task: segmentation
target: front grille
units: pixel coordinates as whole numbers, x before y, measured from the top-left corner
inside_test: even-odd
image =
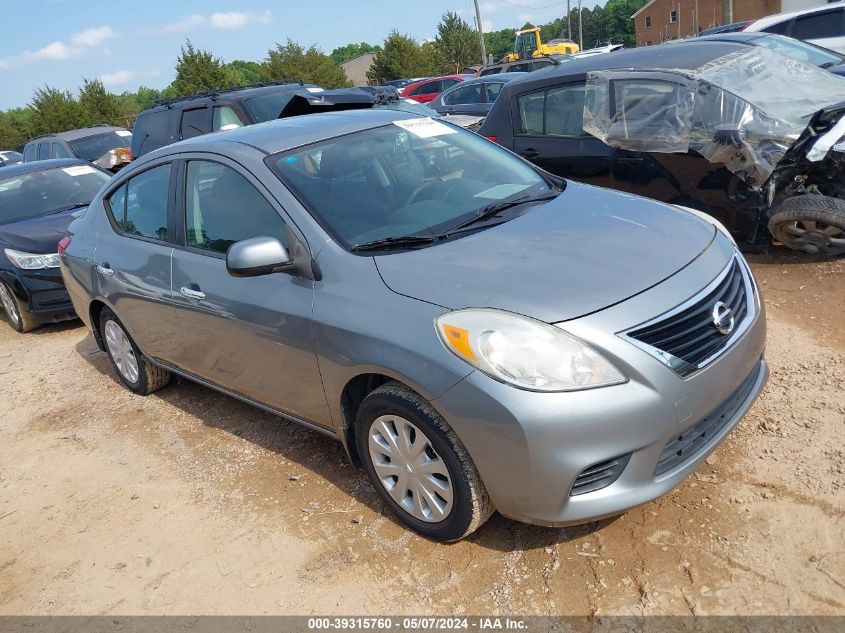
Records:
[[[608,486],[615,482],[622,473],[632,454],[628,454],[595,464],[583,470],[576,479],[571,489],[570,496],[575,496],[599,490]]]
[[[690,374],[723,349],[744,329],[744,322],[753,308],[753,299],[750,295],[750,278],[746,279],[746,275],[740,262],[735,258],[714,288],[688,305],[668,316],[628,332],[627,336],[660,352],[659,356],[665,360],[668,355],[669,366],[682,375]],[[713,310],[716,302],[722,302],[730,308],[734,317],[734,328],[728,335],[722,334],[714,324]]]
[[[749,375],[732,395],[716,409],[696,424],[672,439],[665,446],[658,460],[654,475],[658,476],[689,460],[706,448],[731,420],[740,406],[748,397],[761,371],[761,365],[759,362]]]

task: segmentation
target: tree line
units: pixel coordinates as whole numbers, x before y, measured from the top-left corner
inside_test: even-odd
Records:
[[[35,90],[28,106],[0,112],[0,149],[18,148],[32,137],[98,124],[109,124],[131,128],[137,115],[157,101],[186,96],[196,93],[285,80],[316,84],[329,89],[350,86],[341,64],[365,53],[376,53],[367,78],[374,84],[394,79],[454,73],[481,61],[480,44],[476,30],[455,12],[447,12],[441,17],[434,40],[422,42],[393,30],[379,46],[364,42],[347,44],[336,48],[328,55],[313,45],[306,47],[292,40],[276,44],[261,61],[236,60],[227,63],[206,50],[196,48],[188,39],[176,59],[174,80],[163,90],[142,86],[135,92],[111,93],[98,79],[85,79],[76,93],[45,85]],[[631,17],[647,0],[607,0],[606,5],[580,11],[585,49],[607,41],[633,46],[635,41]],[[499,59],[512,49],[516,29],[502,29],[484,34],[486,51],[495,59]],[[544,41],[560,37],[565,31],[567,19],[565,15],[539,27]],[[579,13],[576,9],[572,14],[573,39],[577,39]]]

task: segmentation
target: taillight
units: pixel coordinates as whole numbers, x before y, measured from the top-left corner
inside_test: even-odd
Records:
[[[64,253],[70,245],[72,240],[70,237],[66,236],[61,239],[58,243],[57,251],[59,255],[60,254]]]
[[[496,142],[498,137],[496,136],[486,136],[485,138],[490,141],[495,143]]]

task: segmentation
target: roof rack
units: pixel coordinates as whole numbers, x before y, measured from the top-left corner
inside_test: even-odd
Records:
[[[281,80],[242,85],[231,85],[225,88],[210,90],[200,90],[190,95],[165,99],[155,100],[150,107],[164,106],[169,107],[174,104],[189,100],[201,98],[216,98],[222,94],[249,89],[292,84],[298,83],[301,87],[305,84],[300,80],[292,80],[285,76]]]

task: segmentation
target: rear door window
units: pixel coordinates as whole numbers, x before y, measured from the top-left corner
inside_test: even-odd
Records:
[[[537,92],[520,96],[518,100],[518,113],[519,111],[517,133],[525,135],[542,135],[544,128],[543,120],[544,112],[545,92]]]
[[[48,159],[50,150],[50,142],[41,142],[38,146],[37,158],[40,160]]]
[[[486,76],[500,73],[502,71],[502,67],[498,67],[489,68],[481,71],[479,76]]]
[[[70,155],[62,144],[58,143],[52,143],[51,150],[51,158],[69,158]]]
[[[775,24],[763,29],[764,32],[784,35],[788,35],[788,34],[793,23],[793,20],[785,20],[785,21]]]
[[[493,82],[485,84],[486,92],[485,103],[493,103],[498,97],[501,91],[504,84],[499,82]]]
[[[442,92],[442,87],[441,89],[442,82],[438,80],[426,83],[418,87],[412,91],[411,96],[417,95],[436,94]]]
[[[213,116],[212,131],[218,131],[238,128],[244,126],[242,122],[235,111],[230,106],[215,106],[213,109]]]
[[[181,139],[188,139],[211,132],[211,108],[201,108],[183,111],[181,120],[180,135]]]
[[[169,240],[168,217],[171,165],[164,164],[143,172],[127,181],[107,199],[110,213],[117,228],[126,235],[144,237],[161,241]]]
[[[547,60],[539,60],[541,61],[537,61],[533,62],[532,66],[532,70],[536,70],[547,67],[552,65],[552,62]]]
[[[36,160],[37,152],[37,144],[33,143],[30,143],[25,146],[24,151],[24,162],[30,162]]]
[[[531,72],[531,65],[530,61],[525,63],[515,64],[507,68],[507,72]]]
[[[459,87],[447,94],[443,101],[444,105],[455,105],[478,104],[482,103],[481,88],[481,84],[471,84],[473,85]]]
[[[582,83],[551,89],[547,92],[545,104],[545,135],[576,137],[589,135],[583,131],[583,116],[585,93],[585,87]]]

